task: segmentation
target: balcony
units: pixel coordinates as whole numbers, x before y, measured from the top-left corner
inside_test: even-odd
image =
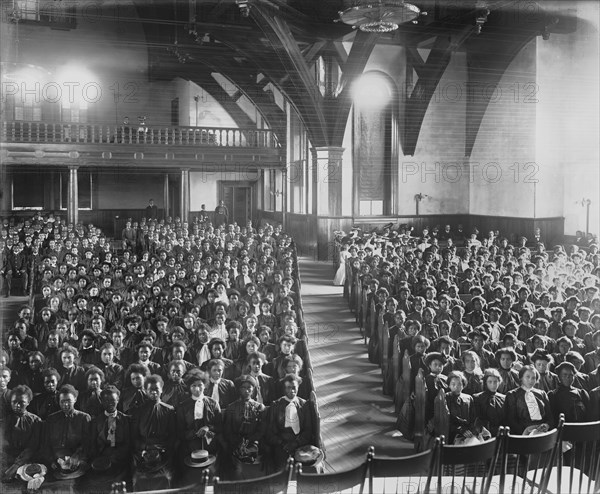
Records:
[[[2,123],[1,142],[10,143],[34,143],[51,144],[55,143],[100,144],[147,145],[167,146],[171,145],[188,146],[247,147],[258,148],[280,148],[278,140],[273,131],[267,130],[212,127],[190,127],[180,126],[176,127],[90,124],[14,121]]]
[[[29,121],[4,121],[1,126],[0,141],[4,150],[3,156],[9,164],[38,164],[41,158],[52,164],[54,156],[58,161],[66,156],[79,159],[81,165],[91,164],[98,165],[117,165],[129,163],[133,160],[149,166],[180,165],[184,163],[210,164],[219,166],[237,163],[252,163],[257,165],[278,166],[285,151],[275,133],[270,130],[215,127],[161,126]]]

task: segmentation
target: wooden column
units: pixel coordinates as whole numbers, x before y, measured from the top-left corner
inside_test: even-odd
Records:
[[[164,219],[166,222],[166,220],[170,213],[169,208],[169,177],[168,173],[165,173],[164,178],[163,198],[164,206]]]
[[[311,149],[316,175],[317,214],[320,216],[342,216],[342,155],[345,148],[339,147],[317,147]]]
[[[78,166],[69,166],[68,194],[67,201],[67,223],[77,224],[78,220]]]
[[[181,219],[182,223],[188,221],[190,205],[189,180],[189,168],[181,169],[180,190],[180,205]]]
[[[344,195],[342,188],[342,158],[344,147],[316,147],[311,149],[312,154],[315,185],[312,196],[316,196],[317,228],[317,233],[316,237],[318,257],[321,260],[332,260],[334,242],[333,237],[333,232],[347,227],[344,223],[353,221],[342,217],[342,202]],[[352,191],[347,191],[345,199],[351,200]]]
[[[11,189],[10,185],[11,181],[11,178],[7,170],[7,165],[1,162],[0,163],[0,211],[3,213],[7,213],[12,209],[11,200]]]

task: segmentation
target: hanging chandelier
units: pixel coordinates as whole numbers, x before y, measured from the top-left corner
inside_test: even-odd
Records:
[[[402,24],[414,21],[421,13],[418,7],[403,0],[344,0],[345,10],[338,12],[339,16],[339,21],[365,32],[376,33],[384,33],[394,31]]]

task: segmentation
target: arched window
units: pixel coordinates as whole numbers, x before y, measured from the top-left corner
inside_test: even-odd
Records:
[[[359,216],[372,216],[391,215],[395,213],[393,197],[396,189],[397,175],[397,97],[395,85],[387,75],[379,72],[366,72],[353,84],[354,116],[354,147],[353,152],[355,196],[354,213]]]

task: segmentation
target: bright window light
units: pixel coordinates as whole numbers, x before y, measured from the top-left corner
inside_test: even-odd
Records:
[[[352,93],[355,104],[365,107],[374,108],[383,107],[391,100],[392,94],[389,83],[383,76],[375,73],[366,73],[359,77],[353,84]]]

